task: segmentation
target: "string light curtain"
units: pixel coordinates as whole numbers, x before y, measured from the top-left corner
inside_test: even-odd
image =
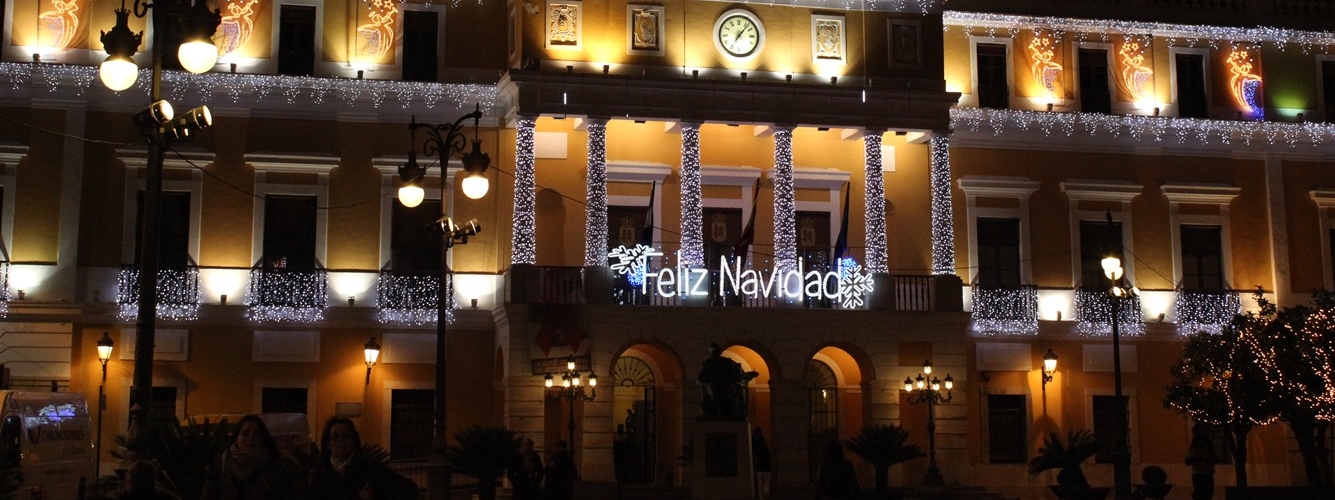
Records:
[[[512,243],[512,264],[536,264],[535,208],[536,183],[535,178],[535,119],[528,117],[520,117],[517,122],[516,157]]]
[[[587,127],[587,144],[588,150],[586,192],[586,211],[585,266],[604,266],[608,265],[607,202],[606,133],[606,119],[589,119]]]
[[[930,174],[931,216],[932,274],[937,275],[953,274],[955,266],[951,190],[951,181],[949,147],[948,138],[944,136],[935,136],[930,141]]]
[[[683,124],[681,128],[681,211],[681,239],[680,264],[688,268],[699,268],[704,266],[703,222],[699,136],[699,124]]]
[[[881,131],[869,131],[864,137],[865,159],[865,190],[864,194],[865,240],[866,254],[864,258],[866,271],[873,274],[888,272],[887,257],[887,244],[885,210],[885,201]]]
[[[797,269],[797,261],[795,211],[795,199],[792,157],[792,128],[778,128],[774,135],[774,152],[775,162],[772,181],[774,186],[774,244],[775,260],[779,273]]]

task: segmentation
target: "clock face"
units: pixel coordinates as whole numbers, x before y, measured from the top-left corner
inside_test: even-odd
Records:
[[[717,40],[723,51],[730,55],[737,57],[746,57],[752,55],[760,44],[762,34],[758,25],[752,18],[739,14],[733,14],[724,18],[717,28]]]

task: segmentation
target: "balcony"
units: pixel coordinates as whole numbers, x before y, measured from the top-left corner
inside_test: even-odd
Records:
[[[972,318],[971,327],[974,332],[987,335],[1032,335],[1038,333],[1038,294],[1037,287],[1033,285],[982,285],[975,283],[971,288]]]
[[[1110,335],[1113,299],[1107,288],[1095,287],[1079,287],[1074,290],[1074,310],[1077,332],[1084,335],[1095,336]],[[1122,299],[1118,323],[1120,335],[1129,335],[1138,336],[1145,334],[1145,325],[1142,312],[1141,300],[1138,296]]]
[[[158,269],[156,317],[161,320],[197,320],[200,301],[199,270],[196,264],[191,259],[183,269]],[[133,321],[137,319],[141,272],[136,264],[123,265],[119,273],[117,299],[118,308],[117,317],[122,320]]]
[[[440,281],[439,276],[416,273],[398,272],[387,268],[380,271],[377,283],[377,317],[380,323],[418,326],[436,323],[439,303],[438,296]],[[453,322],[453,310],[459,306],[455,302],[446,311],[446,323]],[[451,276],[449,293],[453,302],[452,275]]]
[[[1203,332],[1218,334],[1241,310],[1241,301],[1238,293],[1231,290],[1193,290],[1178,288],[1177,299],[1174,306],[1177,326],[1180,334],[1187,335]]]
[[[278,321],[311,322],[323,320],[323,310],[328,306],[328,288],[327,271],[317,262],[315,270],[306,271],[275,267],[268,263],[257,262],[251,269],[246,294],[247,318],[257,321]]]

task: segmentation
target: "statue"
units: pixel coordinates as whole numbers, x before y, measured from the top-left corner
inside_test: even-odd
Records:
[[[709,349],[710,355],[704,362],[697,380],[703,391],[702,408],[702,419],[711,420],[743,420],[746,416],[747,411],[745,385],[759,375],[756,371],[743,372],[740,364],[721,355],[721,347],[716,343],[711,343]]]

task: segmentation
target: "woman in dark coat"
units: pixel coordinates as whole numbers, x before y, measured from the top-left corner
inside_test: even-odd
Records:
[[[362,454],[360,437],[350,419],[343,417],[333,417],[327,422],[322,433],[320,458],[315,468],[311,471],[308,493],[311,500],[395,500],[416,499],[417,487],[413,482],[387,469],[384,465],[367,460]]]
[[[233,442],[210,472],[201,497],[204,500],[284,500],[297,496],[296,485],[289,469],[280,457],[277,444],[262,420],[254,415],[248,415],[240,419]]]
[[[823,461],[818,477],[818,489],[821,499],[840,500],[855,498],[859,490],[856,473],[850,461],[844,456],[842,443],[835,441],[830,443]]]

